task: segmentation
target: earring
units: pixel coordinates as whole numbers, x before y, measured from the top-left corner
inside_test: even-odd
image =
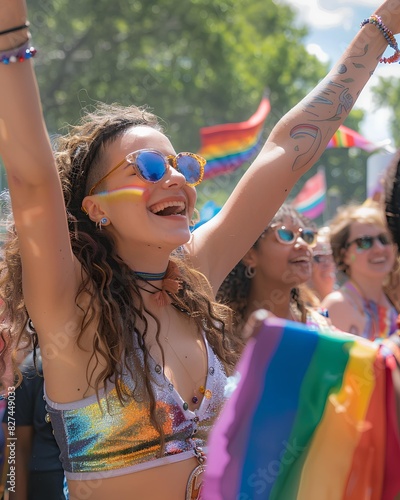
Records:
[[[103,226],[107,224],[108,223],[108,219],[105,217],[104,216],[101,220],[96,223],[97,228],[101,231]]]
[[[251,279],[256,275],[256,271],[255,268],[249,265],[247,266],[246,267],[244,273],[246,278]]]
[[[189,224],[190,227],[194,227],[199,221],[200,223],[201,217],[199,212],[195,207],[194,209],[193,214]]]

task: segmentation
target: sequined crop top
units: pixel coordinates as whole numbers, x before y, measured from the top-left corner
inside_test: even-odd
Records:
[[[157,410],[164,413],[165,452],[163,457],[158,458],[159,446],[159,435],[149,421],[148,401],[136,401],[137,397],[122,405],[118,400],[115,385],[107,386],[107,398],[104,390],[99,391],[99,404],[95,395],[76,402],[63,404],[51,401],[45,393],[48,413],[52,423],[54,434],[61,451],[60,457],[67,479],[74,480],[107,478],[131,473],[193,457],[198,447],[204,448],[210,431],[224,401],[224,389],[227,378],[221,363],[205,340],[208,357],[208,370],[205,388],[208,398],[204,397],[198,409],[191,411],[174,387],[163,374],[162,367],[150,359],[150,365],[154,375],[153,387],[157,401]],[[133,382],[127,371],[122,378],[122,383],[132,389]]]

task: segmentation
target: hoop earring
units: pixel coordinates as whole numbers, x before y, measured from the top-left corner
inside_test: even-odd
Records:
[[[108,219],[105,217],[104,216],[101,220],[96,223],[96,225],[97,229],[101,231],[103,226],[104,226],[108,223]]]
[[[190,227],[194,227],[199,221],[200,223],[201,218],[200,214],[197,208],[194,208],[192,217],[189,224]]]
[[[249,265],[245,268],[244,274],[246,278],[251,279],[256,275],[256,271],[255,268]]]

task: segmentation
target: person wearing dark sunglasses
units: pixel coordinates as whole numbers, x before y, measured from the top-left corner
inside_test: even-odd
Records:
[[[396,261],[396,250],[386,223],[385,217],[382,209],[378,204],[371,202],[365,205],[351,205],[342,208],[331,224],[331,244],[334,258],[338,269],[342,274],[342,287],[328,295],[323,302],[323,306],[327,308],[332,323],[341,330],[362,336],[371,340],[382,337],[387,337],[396,330],[396,321],[398,313],[394,305],[389,299],[386,286],[394,269]]]
[[[236,333],[240,336],[244,325],[252,313],[258,309],[264,309],[272,312],[275,316],[304,323],[317,328],[322,326],[330,327],[329,322],[314,307],[308,307],[309,294],[305,284],[311,279],[313,250],[317,243],[317,230],[311,221],[304,217],[288,204],[283,204],[273,218],[271,223],[260,236],[252,247],[225,279],[217,294],[217,298],[221,303],[229,305],[233,310],[236,323]]]
[[[216,301],[214,294],[226,276],[265,229],[297,181],[315,163],[339,126],[343,123],[387,47],[394,44],[391,32],[400,33],[400,11],[392,0],[385,0],[375,11],[376,17],[368,19],[324,80],[280,120],[216,217],[190,232],[196,201],[196,187],[202,180],[206,162],[194,152],[177,152],[155,116],[144,107],[99,104],[83,112],[82,119],[52,146],[47,133],[31,59],[37,52],[31,44],[25,0],[0,0],[0,153],[6,169],[14,218],[5,245],[5,259],[0,265],[0,297],[4,299],[3,324],[17,346],[22,342],[28,317],[32,318],[36,334],[30,341],[41,345],[47,409],[60,450],[71,497],[100,500],[137,498],[170,500],[199,499],[206,458],[204,451],[209,433],[224,403],[224,386],[239,357],[241,345],[231,334],[231,310]],[[274,245],[278,257],[285,254],[290,288],[309,275],[312,237],[305,226],[284,220],[281,226],[268,229],[258,244]],[[273,300],[290,301],[286,292]],[[141,45],[132,47],[132,58]]]

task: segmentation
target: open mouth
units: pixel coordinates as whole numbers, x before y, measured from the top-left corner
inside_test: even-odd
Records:
[[[150,207],[150,211],[154,214],[160,216],[182,215],[186,215],[186,206],[184,202],[180,201],[171,201],[167,202],[162,202],[154,205]]]
[[[371,259],[370,263],[371,262],[373,264],[381,264],[387,261],[386,260],[386,259],[382,257],[380,258]]]
[[[305,257],[299,257],[290,261],[290,262],[295,264],[298,263],[310,263],[310,259],[308,257],[304,256]]]

